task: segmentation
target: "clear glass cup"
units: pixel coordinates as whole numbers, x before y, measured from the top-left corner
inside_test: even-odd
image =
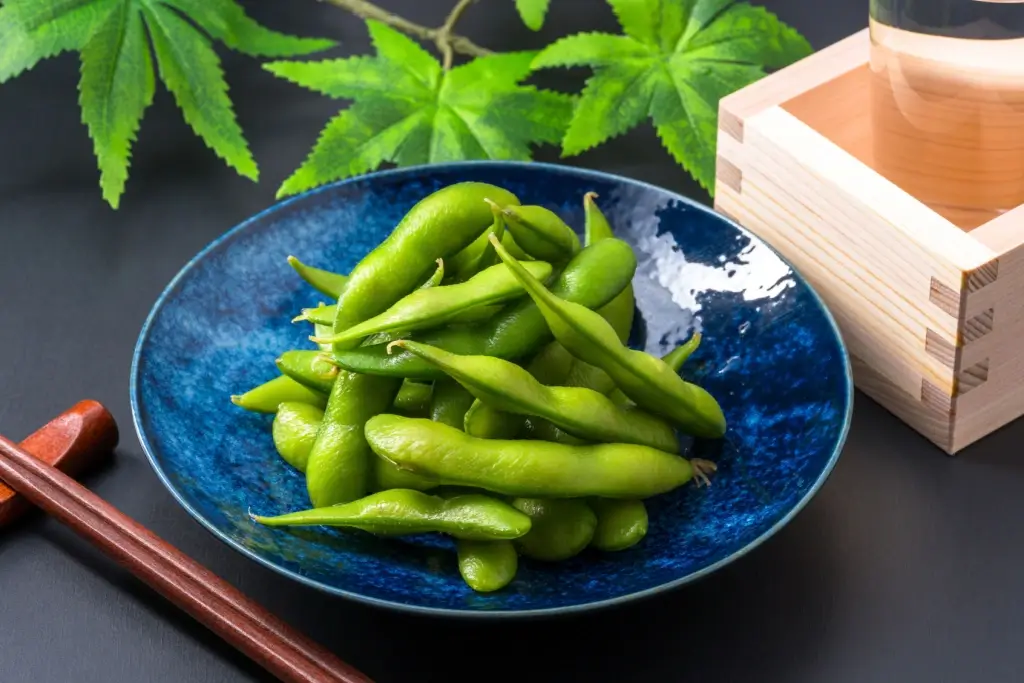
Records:
[[[870,15],[872,88],[871,99],[875,167],[882,175],[968,231],[1024,203],[1024,0],[871,0]]]

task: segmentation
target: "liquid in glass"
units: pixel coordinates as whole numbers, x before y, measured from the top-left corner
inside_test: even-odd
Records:
[[[875,168],[884,176],[962,228],[971,230],[1024,203],[1024,0],[871,0],[871,99]]]

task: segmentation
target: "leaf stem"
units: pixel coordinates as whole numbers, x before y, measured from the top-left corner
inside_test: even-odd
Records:
[[[473,0],[461,0],[452,11],[442,28],[435,29],[420,25],[381,8],[366,0],[319,0],[346,10],[362,19],[374,19],[422,40],[435,42],[440,47],[439,38],[447,26],[443,42],[454,52],[476,57],[492,54],[491,51],[477,45],[467,38],[451,32],[462,13]],[[442,54],[446,55],[445,51],[442,47]]]
[[[443,67],[445,71],[450,70],[453,59],[453,49],[451,38],[454,27],[464,12],[475,0],[459,0],[449,14],[444,23],[437,31],[435,37],[435,41],[443,56]]]

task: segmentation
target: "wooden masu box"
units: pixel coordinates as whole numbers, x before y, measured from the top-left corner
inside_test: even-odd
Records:
[[[951,455],[1024,414],[1024,205],[970,231],[963,230],[873,170],[869,86],[870,36],[866,29],[723,99],[720,104],[715,208],[764,239],[786,257],[818,291],[834,315],[849,349],[857,387]]]

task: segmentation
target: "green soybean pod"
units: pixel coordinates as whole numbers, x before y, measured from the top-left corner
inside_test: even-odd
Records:
[[[695,479],[699,484],[708,482],[707,474],[716,468],[713,463],[697,459],[688,460],[680,456],[635,444],[597,444],[580,446],[538,441],[478,439],[452,427],[425,419],[383,414],[367,419],[364,430],[368,443],[377,455],[401,468],[435,480],[440,485],[469,486],[508,496],[543,498],[599,497],[621,499],[644,499],[673,490]]]
[[[485,541],[457,540],[456,544],[459,572],[468,586],[476,592],[494,592],[507,586],[514,578],[518,569],[518,555],[512,541],[505,540]]]
[[[598,524],[597,517],[586,501],[579,499],[553,499],[515,498],[511,505],[531,518],[531,529],[527,534],[515,540],[515,544],[524,556],[541,561],[554,562],[565,560],[577,555],[590,544]]]
[[[291,320],[293,323],[304,322],[309,322],[327,328],[325,334],[333,334],[333,320],[336,314],[336,305],[326,305],[322,302],[316,307],[303,308],[299,314]]]
[[[698,349],[702,339],[701,333],[695,332],[687,341],[681,344],[661,358],[669,368],[674,372],[679,373],[685,363],[695,351]],[[635,405],[620,389],[616,388],[609,394],[609,398],[619,405]]]
[[[492,203],[492,227],[478,237],[467,247],[453,256],[449,260],[449,279],[455,282],[463,282],[483,270],[500,262],[488,238],[488,233],[493,232],[501,241],[505,235],[505,222],[499,209]]]
[[[287,261],[303,280],[319,292],[336,300],[347,281],[347,276],[304,264],[296,256],[288,255]]]
[[[580,438],[566,432],[547,420],[537,417],[527,417],[524,422],[523,428],[518,437],[524,439],[539,440],[574,445],[584,445],[592,442]]]
[[[420,334],[418,340],[456,353],[488,355],[513,360],[529,357],[553,339],[542,312],[529,297],[525,297],[480,325],[464,328],[449,327]],[[579,252],[562,270],[552,287],[552,291],[567,299],[588,307],[599,308],[619,294],[635,274],[636,258],[631,248],[621,240],[613,239],[600,242]],[[437,379],[445,374],[411,353],[387,354],[386,343],[335,353],[335,361],[342,367],[358,373],[418,379]]]
[[[425,328],[437,327],[449,321],[454,316],[475,308],[506,302],[525,295],[523,287],[505,265],[499,263],[478,273],[464,282],[418,290],[402,298],[384,312],[331,336],[322,338],[311,338],[314,342],[335,344],[358,340],[377,333],[401,331],[405,334]],[[538,280],[546,281],[552,273],[552,265],[541,261],[530,261],[522,265]]]
[[[622,343],[626,344],[630,334],[635,314],[635,299],[633,286],[631,282],[618,296],[597,311],[612,326]],[[608,374],[601,369],[575,358],[565,383],[569,386],[577,386],[586,387],[607,394],[615,389],[615,383]],[[585,245],[590,245],[604,239],[611,239],[615,236],[610,224],[595,202],[596,192],[587,192],[584,197],[585,225]]]
[[[307,462],[306,475],[307,492],[314,507],[343,503],[358,498],[380,485],[383,479],[385,486],[414,485],[405,477],[400,477],[386,467],[375,467],[375,459],[366,441],[363,429],[366,420],[373,415],[383,412],[394,402],[403,382],[392,378],[376,377],[348,372],[338,372],[330,391],[322,422]],[[440,283],[444,275],[444,262],[439,258],[434,273],[421,285],[421,289],[431,288]],[[374,336],[373,340],[390,341],[389,337],[383,334]]]
[[[300,349],[285,351],[274,362],[282,374],[309,388],[329,396],[340,370],[322,350],[314,350]]]
[[[384,311],[415,288],[435,261],[454,255],[466,247],[493,222],[493,213],[485,200],[491,200],[503,205],[518,205],[518,199],[505,189],[485,183],[465,182],[446,186],[422,199],[407,213],[386,239],[365,256],[350,272],[348,281],[338,298],[333,332],[339,333]],[[360,341],[352,340],[335,344],[336,351],[354,348]]]
[[[313,507],[323,507],[351,501],[364,496],[370,489],[373,454],[366,441],[363,427],[368,419],[385,411],[392,403],[401,384],[401,379],[374,377],[342,371],[334,384],[316,440],[309,454],[306,471],[307,492]]]
[[[515,415],[496,409],[476,398],[466,413],[464,419],[463,431],[475,437],[491,439],[511,439],[517,436],[522,426],[522,419],[515,419]]]
[[[374,454],[372,458],[373,462],[370,489],[374,492],[396,489],[409,489],[423,491],[429,491],[439,488],[436,480],[401,469],[397,465],[378,457]]]
[[[430,419],[459,429],[463,428],[465,416],[474,401],[474,397],[452,378],[444,377],[434,381]]]
[[[625,344],[628,340],[635,314],[635,296],[632,282],[620,294],[603,307],[598,310],[615,330],[621,342]],[[614,232],[606,217],[600,210],[595,201],[598,195],[593,192],[588,192],[584,196],[585,230],[585,244],[589,246],[601,240],[615,238]]]
[[[432,383],[428,383],[404,379],[393,402],[392,407],[398,413],[410,416],[425,416],[429,414],[433,389]]]
[[[558,215],[545,207],[533,205],[513,205],[501,207],[506,223],[508,231],[525,252],[538,259],[554,263],[564,263],[582,249],[578,236]]]
[[[327,305],[320,301],[317,307],[303,308],[299,315],[292,319],[293,323],[305,321],[310,322],[318,327],[315,336],[321,338],[333,335],[333,327],[337,312],[337,304]],[[442,259],[436,259],[437,267],[430,276],[421,285],[417,291],[428,289],[439,285],[445,277],[445,266]],[[328,350],[333,349],[333,345],[327,343]],[[318,329],[324,326],[328,329]],[[320,344],[322,349],[325,345]]]
[[[309,321],[317,327],[315,334],[316,338],[324,339],[333,336],[333,323],[336,313],[336,305],[328,305],[303,309],[299,316],[293,319],[293,322]],[[452,315],[443,322],[450,324],[465,324],[476,323],[491,318],[502,310],[503,304],[494,304],[469,307]],[[329,343],[319,345],[332,349],[333,345]]]
[[[453,354],[438,348],[410,340],[391,341],[390,347],[401,347],[437,366],[461,384],[479,400],[500,410],[526,416],[541,417],[576,437],[594,441],[641,444],[667,452],[678,452],[679,443],[673,427],[665,420],[638,409],[625,410],[600,393],[586,388],[543,385],[525,369],[509,361],[487,356],[469,356]],[[466,433],[476,436],[482,435],[470,426],[473,408],[466,416]],[[491,438],[511,438],[515,435],[498,431]]]
[[[627,549],[639,543],[647,534],[649,521],[645,505],[641,500],[615,500],[595,498],[588,502],[597,517],[597,525],[590,546],[603,551],[618,551]]]
[[[564,432],[541,418],[525,416],[502,410],[494,406],[475,399],[472,409],[473,413],[472,424],[468,420],[464,430],[471,435],[483,438],[513,438],[525,432],[529,437],[563,442],[580,443],[585,442]],[[567,377],[574,366],[574,358],[556,341],[552,341],[536,353],[524,367],[535,378],[544,385],[555,386],[566,384]]]
[[[562,385],[568,375],[573,358],[563,346],[556,341],[551,341],[533,356],[525,366],[526,370],[536,379],[545,385],[554,386]]]
[[[331,325],[327,325],[318,323],[314,323],[314,334],[318,336],[322,334],[330,334],[332,329]],[[331,345],[327,344],[318,344],[319,348],[326,353],[330,353],[332,349]]]
[[[509,252],[509,253],[514,255],[517,260],[524,261],[532,260],[533,257],[526,253],[515,241],[511,234],[506,230],[501,240],[502,243]]]
[[[280,405],[272,424],[272,437],[278,454],[288,463],[300,472],[305,472],[309,455],[316,438],[324,413],[323,409],[306,403],[294,402],[285,402]]]
[[[240,395],[232,395],[230,399],[234,404],[246,410],[261,413],[276,413],[283,402],[297,402],[306,403],[322,409],[326,406],[327,397],[326,393],[312,389],[286,375],[280,375],[272,379],[248,390]]]
[[[685,381],[661,360],[643,352],[632,350],[622,344],[611,325],[599,314],[587,308],[559,298],[522,268],[498,243],[492,241],[503,261],[510,266],[523,283],[532,299],[536,302],[556,339],[577,358],[602,369],[611,377],[619,389],[639,406],[670,419],[690,434],[697,437],[720,438],[726,433],[726,421],[721,408],[715,398],[703,388]]]
[[[307,526],[320,525],[360,529],[379,536],[401,536],[425,533],[443,533],[462,540],[510,540],[525,535],[531,528],[530,518],[509,504],[496,498],[481,494],[469,494],[445,498],[409,489],[392,489],[371,494],[348,503],[299,511],[275,516],[251,516],[255,522],[268,526]]]

